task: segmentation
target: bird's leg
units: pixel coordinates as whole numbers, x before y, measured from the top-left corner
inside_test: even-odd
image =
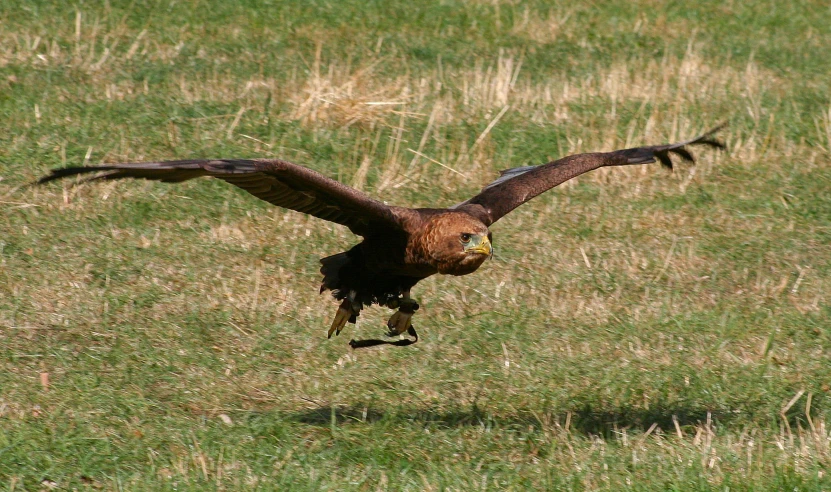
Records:
[[[407,290],[402,293],[402,298],[390,302],[386,305],[393,309],[397,307],[398,309],[391,317],[388,321],[387,325],[390,330],[387,336],[396,336],[406,332],[412,331],[412,324],[411,320],[413,315],[419,308],[418,302],[410,298],[410,292]]]
[[[337,311],[334,319],[328,332],[328,338],[331,338],[332,334],[340,335],[339,334],[347,322],[354,323],[362,308],[362,304],[351,300],[349,298],[345,298],[340,305]]]

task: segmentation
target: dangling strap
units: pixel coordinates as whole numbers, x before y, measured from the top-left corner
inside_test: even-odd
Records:
[[[354,349],[371,347],[384,344],[387,344],[401,347],[411,345],[418,341],[418,336],[413,326],[410,326],[406,332],[415,339],[402,339],[394,341],[389,341],[377,339],[357,340],[352,339],[349,343],[350,347]]]

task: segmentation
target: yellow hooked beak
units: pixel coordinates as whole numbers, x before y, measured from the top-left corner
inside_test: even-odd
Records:
[[[471,253],[482,254],[488,256],[492,256],[492,246],[490,241],[487,236],[474,235],[467,244],[464,244],[465,253]]]

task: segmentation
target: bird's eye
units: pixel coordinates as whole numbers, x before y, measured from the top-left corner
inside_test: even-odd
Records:
[[[471,239],[471,234],[467,233],[462,233],[460,236],[461,241],[464,243],[468,243]]]

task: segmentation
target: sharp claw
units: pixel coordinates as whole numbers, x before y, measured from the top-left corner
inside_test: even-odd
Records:
[[[345,325],[349,318],[351,314],[351,312],[341,307],[337,311],[334,319],[328,332],[328,338],[332,338],[331,337],[334,332],[337,336]]]
[[[360,304],[354,304],[347,300],[344,300],[339,307],[326,337],[331,338],[332,334],[339,335],[347,322],[355,323],[357,316],[361,309]]]

